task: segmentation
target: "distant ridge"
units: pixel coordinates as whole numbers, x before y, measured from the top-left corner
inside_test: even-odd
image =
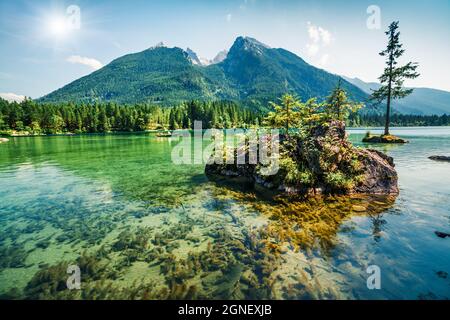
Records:
[[[450,92],[436,89],[426,88],[414,88],[413,93],[403,99],[394,101],[393,104],[393,109],[399,113],[421,115],[437,115],[450,114]],[[343,76],[346,80],[355,85],[365,92],[369,94],[380,87],[380,83],[369,82],[365,82],[358,78],[350,78]]]

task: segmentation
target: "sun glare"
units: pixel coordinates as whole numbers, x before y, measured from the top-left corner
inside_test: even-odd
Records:
[[[53,36],[62,37],[67,33],[68,29],[67,23],[65,18],[60,16],[54,16],[49,19],[48,23],[48,27],[49,31]]]

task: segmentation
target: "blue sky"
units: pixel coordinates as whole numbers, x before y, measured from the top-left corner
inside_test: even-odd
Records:
[[[12,1],[0,0],[0,92],[39,97],[91,72],[124,54],[141,51],[162,41],[167,45],[193,49],[199,56],[211,59],[221,50],[228,49],[238,35],[250,36],[273,47],[281,47],[293,52],[312,64],[334,73],[360,78],[366,81],[376,81],[383,68],[383,59],[378,54],[386,43],[384,31],[392,20],[400,20],[401,38],[407,50],[404,59],[420,62],[421,77],[406,84],[412,86],[437,88],[450,91],[450,72],[449,64],[450,44],[448,40],[450,28],[450,0],[422,1],[350,1],[250,0],[208,1],[194,0],[187,1],[167,0],[163,1],[139,0],[123,1],[105,0],[91,1],[76,0],[60,1],[18,0]],[[66,10],[71,4],[80,8],[80,28],[69,30],[61,25],[62,18],[67,19]],[[371,4],[380,7],[381,29],[369,29],[366,22],[370,15],[366,10]]]

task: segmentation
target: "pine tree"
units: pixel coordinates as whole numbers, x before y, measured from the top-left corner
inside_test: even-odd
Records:
[[[345,91],[341,85],[341,80],[340,78],[336,87],[335,87],[325,103],[325,109],[327,113],[331,119],[344,120],[348,117],[349,113],[353,113],[362,108],[362,104],[355,103],[349,100]]]
[[[269,112],[268,116],[265,119],[265,123],[270,126],[275,127],[284,127],[286,134],[289,134],[289,128],[295,127],[299,125],[299,115],[298,108],[302,105],[300,100],[293,96],[289,94],[284,94],[280,100],[281,104],[279,105],[272,102],[270,103],[274,110],[273,112]]]
[[[385,126],[385,135],[389,135],[391,104],[391,100],[403,98],[412,93],[414,89],[407,89],[403,88],[404,79],[413,79],[418,77],[420,75],[415,71],[418,67],[418,63],[409,62],[402,66],[398,66],[398,60],[404,53],[403,44],[401,44],[399,39],[400,33],[398,30],[399,21],[393,21],[390,25],[387,31],[385,32],[388,37],[388,44],[385,50],[379,53],[381,56],[386,57],[386,67],[379,79],[382,85],[378,90],[374,90],[370,98],[378,103],[380,103],[387,99]]]

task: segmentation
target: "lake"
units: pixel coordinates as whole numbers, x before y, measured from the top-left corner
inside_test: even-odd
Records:
[[[235,187],[207,180],[203,165],[174,165],[170,153],[177,142],[174,138],[159,138],[152,134],[97,135],[14,138],[0,146],[0,294],[3,299],[14,298],[111,299],[221,298],[242,299],[437,299],[450,298],[450,238],[437,238],[435,231],[450,233],[450,163],[428,160],[430,155],[450,155],[450,127],[427,128],[393,128],[392,133],[411,141],[405,145],[372,145],[394,158],[399,177],[400,194],[396,199],[363,197],[319,199],[307,201],[271,201],[244,186]],[[70,264],[81,268],[81,290],[66,290],[67,268]],[[368,289],[368,266],[380,267],[380,289]],[[367,129],[349,129],[350,140],[358,146]]]

